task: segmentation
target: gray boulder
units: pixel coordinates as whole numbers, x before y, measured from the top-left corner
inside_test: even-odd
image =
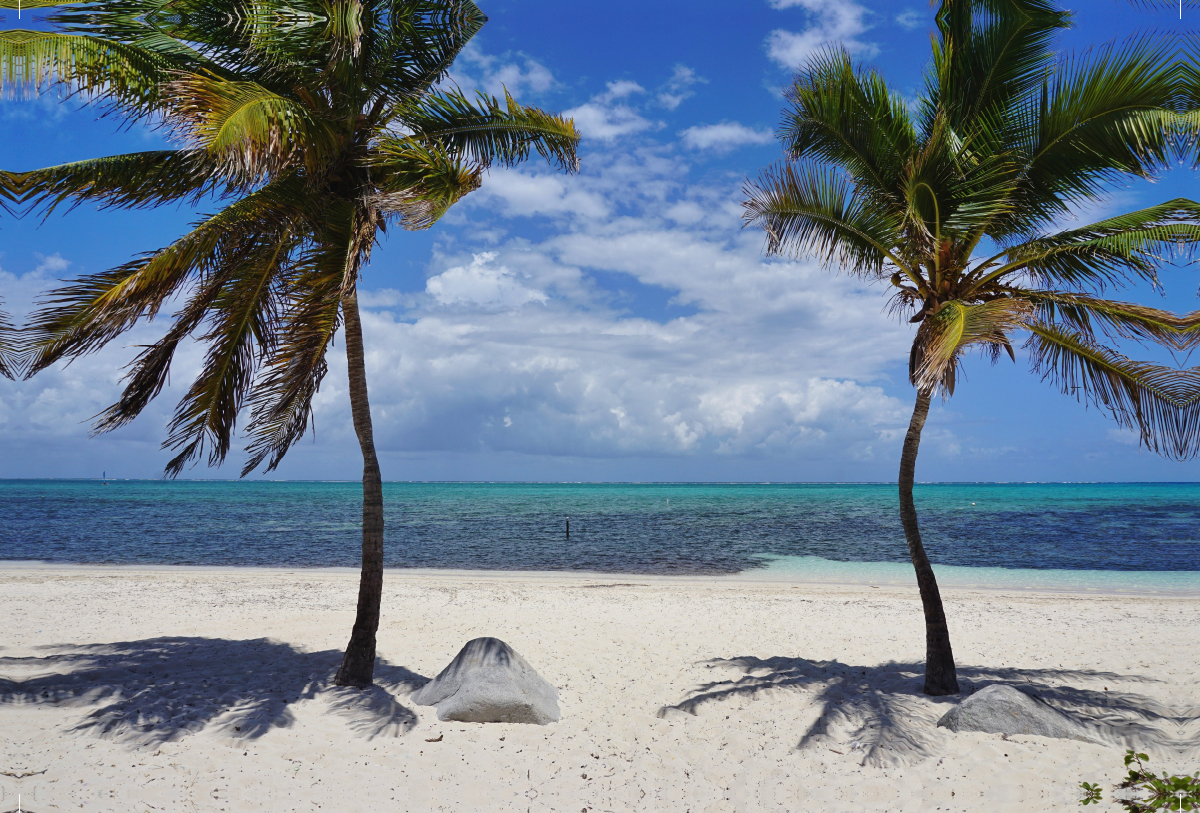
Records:
[[[526,661],[507,644],[497,638],[485,637],[468,642],[450,664],[433,680],[412,695],[412,701],[418,705],[437,706],[437,717],[443,721],[524,723],[543,725],[560,720],[557,689],[540,676]]]
[[[955,732],[970,731],[1011,735],[1035,735],[1094,743],[1100,742],[1088,728],[1045,703],[1009,685],[993,684],[970,696],[948,712],[936,724]]]

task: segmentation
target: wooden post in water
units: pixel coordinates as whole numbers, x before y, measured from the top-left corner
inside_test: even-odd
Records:
[[[570,539],[570,522],[569,515],[566,519],[566,539]]]

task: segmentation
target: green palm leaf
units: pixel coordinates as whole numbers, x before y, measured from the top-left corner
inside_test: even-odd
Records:
[[[1180,198],[1147,208],[1111,217],[1089,225],[1040,236],[1006,249],[1001,253],[978,264],[968,278],[973,286],[970,291],[980,290],[990,283],[1017,274],[1027,275],[1041,284],[1082,286],[1102,289],[1107,286],[1120,286],[1133,279],[1143,279],[1157,284],[1157,268],[1164,258],[1179,251],[1193,248],[1200,240],[1200,227],[1187,219],[1193,218],[1198,206],[1192,201]]]
[[[745,223],[767,231],[768,254],[811,253],[826,262],[836,263],[856,273],[878,276],[889,261],[902,269],[907,267],[897,255],[900,220],[889,206],[879,206],[873,196],[858,193],[842,174],[808,165],[785,164],[765,170],[757,181],[746,184]]]
[[[974,347],[989,350],[994,360],[1002,348],[1015,360],[1009,337],[1012,331],[1026,325],[1032,309],[1020,299],[998,299],[973,305],[955,301],[947,302],[922,322],[910,352],[909,376],[911,381],[919,390],[944,391],[947,396],[953,395],[959,363],[963,352]]]
[[[305,433],[311,417],[311,403],[327,371],[326,352],[341,324],[340,308],[345,286],[343,250],[337,251],[312,249],[298,264],[299,272],[288,293],[286,308],[281,316],[275,344],[264,361],[262,378],[257,381],[249,397],[250,419],[246,430],[249,458],[243,468],[242,477],[266,463],[266,471],[272,471],[280,464],[287,452]]]
[[[70,209],[84,202],[98,202],[102,207],[145,208],[173,201],[195,202],[216,191],[227,194],[237,191],[237,187],[222,182],[213,163],[195,152],[166,150],[135,153],[69,163],[22,173],[8,173],[15,196],[27,210],[42,208],[47,216],[61,205],[70,202]]]
[[[209,307],[208,330],[198,339],[209,345],[203,368],[181,400],[169,427],[170,435],[163,445],[179,451],[166,467],[169,476],[178,475],[188,462],[203,455],[207,446],[209,465],[220,465],[228,452],[236,422],[261,358],[273,351],[286,292],[284,268],[295,245],[287,233],[269,241],[258,235],[239,252],[238,270],[227,279]]]
[[[1027,210],[1025,229],[1041,225],[1067,212],[1072,202],[1093,200],[1111,183],[1125,176],[1149,177],[1154,170],[1169,164],[1173,141],[1175,78],[1174,49],[1168,39],[1137,40],[1119,49],[1108,47],[1064,64],[1046,84],[1040,100],[1031,100],[1023,112],[1023,128],[1031,135],[1018,205]],[[1037,221],[1029,215],[1035,211],[1041,215]]]
[[[406,231],[428,229],[457,201],[480,186],[482,167],[468,164],[442,150],[430,147],[415,138],[403,139],[389,139],[379,147],[372,160],[379,192],[367,200],[368,205],[386,219],[398,217]]]
[[[580,136],[571,120],[530,107],[520,105],[506,92],[504,106],[495,98],[482,93],[477,94],[477,104],[472,104],[459,90],[427,94],[416,104],[404,105],[393,112],[392,124],[401,126],[423,142],[436,142],[440,147],[465,160],[485,167],[496,163],[510,165],[526,160],[532,148],[544,159],[565,170],[578,170],[577,146]],[[413,138],[384,137],[376,147],[384,155],[394,150],[406,151]]]
[[[1102,340],[1132,340],[1162,345],[1177,350],[1186,349],[1186,340],[1183,334],[1187,326],[1186,321],[1173,313],[1133,303],[1106,300],[1079,293],[1040,290],[1023,292],[1023,297],[1035,307],[1037,320],[1048,325],[1059,325],[1095,345]]]
[[[1142,443],[1154,451],[1178,459],[1186,459],[1196,455],[1194,435],[1200,427],[1200,401],[1193,396],[1200,388],[1200,371],[1193,369],[1183,371],[1151,363],[1131,360],[1111,349],[1093,343],[1077,332],[1041,323],[1028,326],[1032,335],[1026,345],[1034,361],[1034,371],[1042,374],[1043,379],[1058,385],[1064,394],[1073,395],[1106,411],[1118,425],[1138,432]]]
[[[302,217],[309,202],[302,182],[288,178],[249,195],[196,225],[192,231],[167,247],[109,271],[80,279],[44,297],[27,330],[35,351],[30,372],[35,373],[60,360],[94,352],[144,319],[153,319],[164,304],[193,279],[203,282],[206,275],[218,273],[222,263],[235,254],[234,248],[246,235],[260,231],[270,233],[289,227]]]
[[[170,61],[152,52],[128,44],[80,36],[34,31],[0,30],[0,93],[29,96],[53,84],[63,84],[73,92],[89,98],[101,97],[118,110],[136,116],[148,115],[153,110],[161,85],[173,65]]]
[[[166,107],[171,128],[190,149],[205,154],[208,159],[221,167],[228,177],[253,182],[269,175],[277,175],[288,167],[302,164],[310,174],[319,171],[340,146],[333,124],[299,100],[282,96],[254,82],[229,81],[210,75],[190,74],[173,79],[164,86]]]
[[[817,53],[787,91],[792,110],[780,127],[779,136],[788,155],[810,157],[846,168],[860,183],[869,185],[875,197],[885,199],[898,197],[907,158],[914,150],[917,135],[903,98],[889,89],[881,76],[870,70],[856,71],[845,50],[830,50]]]
[[[21,336],[6,313],[0,308],[0,375],[12,380],[16,378],[20,373],[24,356]],[[0,306],[4,305],[0,299]]]

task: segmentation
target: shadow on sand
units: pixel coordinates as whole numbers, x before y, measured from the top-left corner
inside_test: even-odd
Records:
[[[91,708],[73,730],[140,745],[153,745],[213,726],[235,738],[253,739],[263,735],[272,727],[288,727],[294,719],[290,706],[302,700],[325,699],[330,712],[345,718],[350,728],[363,737],[398,736],[416,725],[416,714],[395,699],[396,691],[409,692],[429,679],[379,658],[375,672],[376,685],[364,691],[331,686],[341,659],[340,651],[303,652],[289,645],[265,639],[244,640],[192,637],[164,637],[107,644],[43,647],[48,654],[26,658],[0,657],[0,712],[6,705],[33,704]]]
[[[1171,758],[1200,758],[1200,708],[1172,708],[1138,691],[1163,681],[1148,677],[1087,670],[1051,669],[992,669],[966,666],[958,669],[962,695],[936,698],[922,694],[924,663],[888,663],[875,666],[853,666],[835,661],[820,661],[783,657],[740,657],[699,663],[711,669],[737,669],[742,676],[700,685],[683,702],[660,709],[660,717],[679,711],[695,715],[705,705],[726,701],[749,700],[763,694],[803,693],[820,715],[799,740],[798,748],[836,745],[863,752],[865,765],[903,764],[930,756],[948,731],[936,729],[936,721],[963,698],[991,683],[1011,683],[1095,729],[1098,740],[1122,747],[1152,748]]]

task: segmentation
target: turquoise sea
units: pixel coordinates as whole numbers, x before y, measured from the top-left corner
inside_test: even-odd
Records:
[[[414,483],[385,483],[388,567],[582,571],[624,573],[781,575],[837,581],[911,581],[894,484],[668,484]],[[354,566],[357,561],[361,487],[355,482],[0,480],[0,559],[81,563],[295,566]],[[929,555],[947,582],[1046,587],[1098,586],[1143,590],[1200,590],[1200,484],[1035,484],[954,483],[918,485],[916,495]]]

